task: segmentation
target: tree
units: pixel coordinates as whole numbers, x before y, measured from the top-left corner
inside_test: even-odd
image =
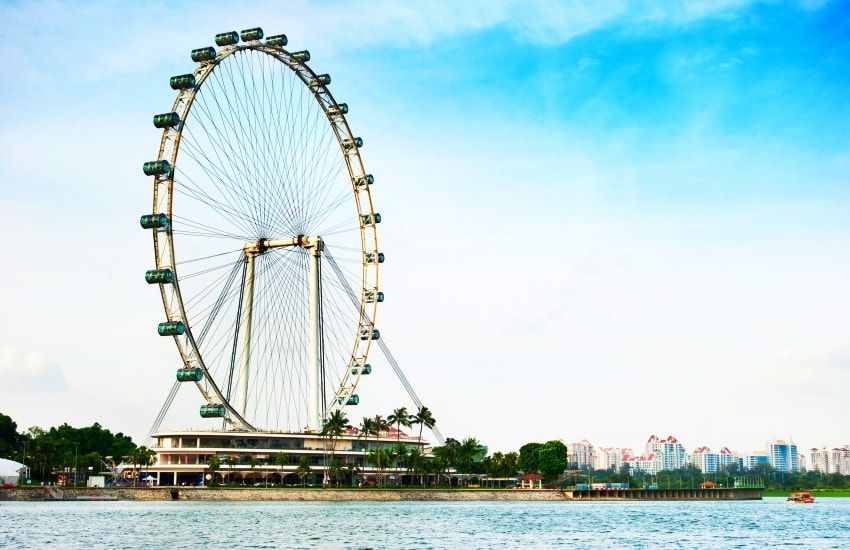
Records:
[[[557,440],[553,440],[547,442],[540,447],[538,454],[538,470],[546,482],[550,482],[554,480],[564,472],[567,466],[567,449],[563,442]]]
[[[210,485],[215,485],[215,472],[219,469],[221,465],[221,461],[219,456],[215,454],[210,455],[207,461],[207,468],[210,473]]]
[[[368,437],[375,432],[374,423],[373,419],[366,417],[364,417],[360,426],[358,436],[363,436],[368,442]],[[365,470],[366,457],[367,449],[366,450],[367,445],[364,444],[362,466]]]
[[[469,437],[465,439],[457,446],[455,456],[455,466],[460,473],[471,473],[473,463],[476,456],[481,452],[481,446],[477,439],[473,437]]]
[[[238,457],[231,455],[227,455],[224,459],[224,463],[228,466],[228,470],[227,477],[225,483],[228,483],[233,473],[233,469],[238,463]]]
[[[423,427],[431,429],[436,425],[436,421],[431,412],[424,404],[413,417],[411,420],[411,425],[415,424],[419,424],[419,439],[421,442]]]
[[[253,479],[253,473],[255,469],[260,463],[260,462],[255,456],[251,455],[248,460],[248,464],[251,470],[252,476]]]
[[[338,409],[333,411],[329,417],[325,421],[320,434],[327,438],[330,440],[331,465],[333,463],[335,454],[336,446],[335,440],[346,432],[350,424],[344,412]],[[323,485],[327,480],[323,479]],[[326,463],[326,474],[328,470]]]
[[[305,478],[311,473],[311,469],[309,461],[307,457],[302,457],[299,462],[295,472],[300,478],[302,483],[302,487],[305,486]]]
[[[394,410],[393,413],[388,416],[387,420],[390,425],[395,424],[397,431],[397,447],[400,443],[400,430],[402,426],[408,427],[412,427],[412,418],[405,407],[401,407]]]
[[[12,457],[18,450],[23,437],[17,431],[17,424],[7,415],[0,413],[0,457]]]
[[[278,452],[275,458],[275,464],[279,467],[280,471],[280,476],[281,484],[283,484],[284,475],[283,472],[283,468],[287,465],[288,461],[288,456],[282,452]]]
[[[530,473],[538,473],[539,452],[543,445],[544,444],[533,442],[523,445],[519,450],[519,454],[518,465],[520,470],[527,474]]]

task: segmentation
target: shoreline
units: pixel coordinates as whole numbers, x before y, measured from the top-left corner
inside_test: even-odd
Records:
[[[101,488],[15,487],[0,489],[0,501],[237,501],[361,501],[365,502],[412,501],[550,501],[568,502],[679,501],[719,501],[762,500],[761,489],[677,490],[562,491],[547,489],[432,489],[424,488],[402,489],[306,488],[269,488],[239,487],[235,488],[207,487]]]

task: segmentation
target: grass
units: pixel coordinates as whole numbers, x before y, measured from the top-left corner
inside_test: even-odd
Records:
[[[850,498],[850,489],[807,489],[803,491],[810,492],[815,497],[839,497]],[[777,490],[765,490],[762,496],[769,497],[785,497],[794,492],[801,492],[799,491]]]

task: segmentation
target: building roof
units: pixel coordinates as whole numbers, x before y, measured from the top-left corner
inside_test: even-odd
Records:
[[[26,467],[24,464],[12,460],[0,458],[0,476],[6,477],[7,476],[19,475],[20,469]]]

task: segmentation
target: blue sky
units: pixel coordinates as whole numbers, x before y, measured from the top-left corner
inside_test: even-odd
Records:
[[[510,450],[530,439],[586,437],[599,444],[637,446],[650,432],[673,433],[688,446],[756,448],[773,435],[792,435],[803,445],[846,444],[850,374],[850,222],[850,3],[838,1],[645,2],[424,2],[157,3],[142,7],[132,3],[0,2],[0,60],[0,181],[4,247],[22,268],[9,274],[0,309],[16,313],[0,321],[0,373],[14,390],[0,408],[24,425],[98,421],[138,436],[145,432],[173,378],[174,349],[150,331],[161,315],[157,299],[138,278],[150,261],[149,240],[135,225],[150,199],[139,165],[154,154],[157,140],[149,119],[172,101],[166,78],[189,70],[188,50],[210,43],[214,33],[260,25],[269,33],[286,32],[293,48],[308,48],[315,69],[332,74],[334,94],[353,108],[348,120],[366,140],[366,164],[376,176],[375,196],[383,216],[381,239],[390,259],[382,275],[389,297],[378,324],[422,397],[435,411],[445,435],[476,434],[494,449]],[[374,401],[364,400],[362,415],[382,412],[378,388],[392,379],[375,377]],[[105,392],[91,381],[103,379],[120,391]],[[43,402],[63,404],[64,410],[44,409]]]

